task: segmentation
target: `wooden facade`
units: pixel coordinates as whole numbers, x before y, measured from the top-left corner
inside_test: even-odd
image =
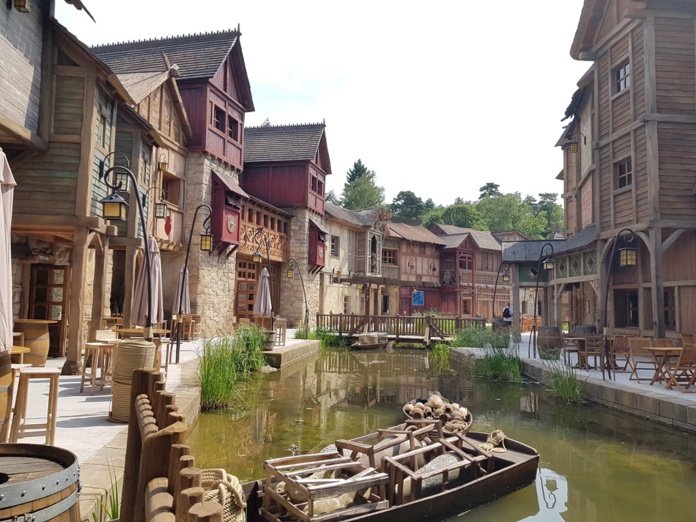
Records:
[[[586,271],[576,276],[582,285],[583,320],[604,328],[604,287],[609,281],[607,325],[612,332],[662,337],[696,330],[696,320],[690,312],[695,299],[696,275],[691,260],[696,253],[696,205],[693,194],[696,183],[696,158],[692,152],[696,143],[696,11],[692,3],[666,0],[586,0],[571,51],[574,58],[592,62],[592,68],[579,84],[579,89],[566,115],[573,118],[560,144],[564,152],[564,180],[568,233],[571,238],[591,226],[596,227],[595,241],[581,245],[573,255],[581,258],[575,262]],[[613,246],[621,247],[629,237],[638,249],[638,264],[634,267],[620,267],[616,259],[609,258]],[[556,293],[565,285],[571,274],[556,272]],[[610,278],[608,274],[609,263],[613,263]]]

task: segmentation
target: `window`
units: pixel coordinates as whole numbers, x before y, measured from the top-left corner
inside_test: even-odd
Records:
[[[390,296],[388,295],[382,295],[382,299],[381,314],[385,315],[389,313],[390,307]]]
[[[621,188],[626,187],[632,185],[632,160],[629,158],[616,164],[615,163],[616,181],[616,187],[620,189]]]
[[[398,265],[397,260],[397,250],[387,249],[382,249],[382,263],[388,265],[394,265],[394,266]]]
[[[459,260],[459,268],[463,270],[472,270],[473,266],[473,258],[471,254],[462,254]]]
[[[337,236],[333,236],[332,234],[330,242],[330,248],[331,256],[338,257],[340,254],[340,238]]]
[[[212,123],[215,128],[222,132],[225,132],[225,126],[226,122],[225,121],[226,115],[225,110],[215,105],[213,107],[213,113],[212,115],[213,119]]]
[[[630,74],[631,70],[629,61],[624,61],[620,66],[615,69],[613,74],[614,82],[614,93],[616,94],[622,92],[630,87]]]
[[[177,206],[181,204],[181,180],[164,172],[162,183],[162,200],[173,204]]]
[[[639,327],[639,302],[637,289],[621,289],[614,291],[614,311],[616,327]]]
[[[350,296],[344,296],[343,299],[343,314],[350,314],[351,312],[351,300]]]
[[[228,136],[235,141],[239,142],[239,122],[233,117],[228,115],[227,118]],[[224,129],[219,129],[222,130]]]
[[[664,318],[665,328],[668,330],[676,330],[676,318],[675,295],[675,289],[672,287],[668,288],[664,288],[664,297],[663,302]]]

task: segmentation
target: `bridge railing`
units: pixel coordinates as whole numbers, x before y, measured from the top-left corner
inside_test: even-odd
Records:
[[[485,318],[425,316],[390,316],[386,315],[380,316],[371,316],[367,318],[363,315],[349,314],[317,314],[316,319],[317,327],[342,336],[356,336],[361,333],[368,332],[383,332],[396,338],[403,337],[417,338],[438,337],[451,337],[463,329],[471,327],[480,328],[485,327]]]

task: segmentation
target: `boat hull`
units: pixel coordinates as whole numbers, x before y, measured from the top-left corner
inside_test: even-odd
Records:
[[[535,449],[512,439],[505,438],[505,446],[508,450],[504,453],[493,453],[495,464],[493,471],[469,482],[423,498],[404,504],[393,506],[387,509],[341,519],[347,522],[416,522],[440,520],[464,512],[530,485],[535,481],[539,462],[539,455]],[[247,517],[248,522],[263,522],[266,520],[258,513],[261,503],[257,493],[263,489],[263,479],[244,484],[244,492],[248,496]],[[473,444],[485,443],[488,434],[472,432],[465,437]]]

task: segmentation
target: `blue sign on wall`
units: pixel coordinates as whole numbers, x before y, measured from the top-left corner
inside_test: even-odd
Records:
[[[415,306],[424,306],[424,291],[414,291],[412,295],[412,305]]]

